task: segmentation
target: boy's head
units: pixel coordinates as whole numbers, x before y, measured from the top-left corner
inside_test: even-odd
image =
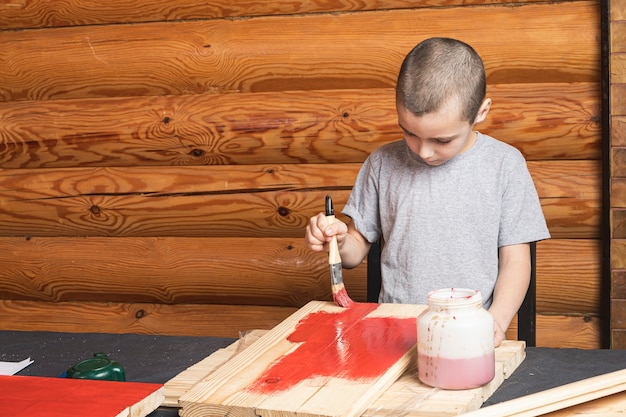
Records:
[[[462,120],[473,124],[486,94],[486,76],[482,60],[473,48],[465,43],[454,39],[446,38],[431,38],[423,41],[413,48],[406,57],[401,67],[396,88],[396,103],[417,116],[440,111],[444,105],[454,104],[459,106],[460,115]]]

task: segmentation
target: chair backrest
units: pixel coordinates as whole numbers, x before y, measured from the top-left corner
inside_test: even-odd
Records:
[[[536,345],[536,242],[530,242],[531,260],[531,275],[530,284],[524,300],[518,312],[518,340],[524,340],[527,346],[531,347]],[[380,243],[377,242],[372,245],[368,255],[367,272],[367,302],[377,302],[379,293],[381,288],[381,270],[380,266],[381,248]]]

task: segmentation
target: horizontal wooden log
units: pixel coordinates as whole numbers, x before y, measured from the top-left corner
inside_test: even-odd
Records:
[[[295,239],[259,238],[255,239],[147,238],[0,239],[0,251],[3,267],[0,283],[0,299],[30,299],[59,302],[71,301],[189,303],[300,307],[312,300],[332,300],[327,254],[314,252],[305,247],[304,238]],[[354,270],[346,270],[345,279],[354,300],[365,301],[366,263]]]
[[[298,309],[282,307],[201,304],[182,304],[172,305],[140,303],[142,304],[77,302],[63,303],[0,300],[0,330],[7,330],[76,332],[156,334],[163,335],[196,336],[237,337],[243,332],[256,329],[271,329]]]
[[[120,0],[112,0],[105,2],[90,0],[76,0],[52,3],[45,0],[12,0],[0,3],[0,28],[11,29],[104,24],[117,23],[129,23],[234,17],[245,17],[275,15],[286,15],[310,13],[400,9],[423,7],[492,4],[500,4],[502,0],[430,0],[417,2],[410,0],[361,0],[357,2],[349,0],[304,1],[276,0],[270,2],[219,0],[208,1],[190,0],[178,0],[174,2],[159,0],[143,0],[139,2],[131,2]],[[519,0],[515,3],[539,2],[544,0]]]
[[[0,236],[150,236],[231,237],[300,237],[310,217],[322,211],[325,194],[331,193],[338,209],[345,205],[360,164],[302,164],[290,165],[226,166],[141,168],[92,168],[21,170],[0,170]],[[545,161],[529,163],[552,236],[556,238],[598,238],[600,221],[600,167],[596,161]]]
[[[126,96],[146,96],[238,92],[394,87],[397,71],[404,56],[421,39],[432,36],[448,36],[462,39],[475,47],[484,59],[490,84],[562,82],[600,82],[600,23],[598,1],[571,2],[531,4],[515,7],[475,7],[439,8],[336,14],[316,14],[296,17],[263,17],[247,19],[78,27],[46,29],[46,37],[39,31],[0,31],[0,71],[3,75],[0,91],[0,101]],[[480,31],[476,31],[476,22],[480,22]]]
[[[602,347],[601,340],[601,325],[600,320],[596,317],[589,316],[549,315],[538,314],[536,322],[536,346],[540,347],[557,348],[567,348],[598,349]],[[517,318],[514,319],[506,333],[508,340],[517,340]]]
[[[550,239],[537,243],[536,258],[536,300],[537,310],[543,314],[558,314],[577,313],[583,315],[598,315],[601,309],[602,297],[602,240],[572,239]]]
[[[271,329],[297,310],[291,308],[195,304],[161,305],[153,304],[97,303],[58,303],[0,300],[0,330],[82,332],[127,333],[196,336],[238,337],[241,333],[255,329]],[[600,333],[598,320],[586,320],[581,317],[538,315],[537,320],[538,333],[537,345],[541,347],[553,347],[595,349],[599,348]],[[517,339],[512,327],[509,339]]]
[[[5,168],[172,165],[179,166],[190,165],[320,163],[360,163],[378,146],[403,137],[397,123],[394,89],[385,88],[366,90],[342,90],[120,98],[102,99],[53,100],[34,102],[0,102],[0,165]],[[600,91],[598,83],[490,85],[488,92],[494,103],[486,121],[479,125],[479,129],[520,149],[528,160],[569,159],[600,159]]]
[[[332,300],[327,254],[308,250],[301,237],[296,239],[262,238],[251,239],[215,238],[33,238],[28,240],[16,238],[0,238],[0,299],[33,300],[53,302],[84,301],[146,303],[198,303],[300,307],[312,300]],[[599,241],[550,239],[537,244],[537,311],[547,314],[598,314],[600,307],[600,264]],[[351,297],[357,301],[366,301],[367,266],[365,262],[357,268],[344,271],[345,285]],[[570,284],[574,276],[576,285]]]

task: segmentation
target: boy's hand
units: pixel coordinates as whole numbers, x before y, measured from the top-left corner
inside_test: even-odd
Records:
[[[346,224],[337,218],[330,226],[324,212],[322,212],[311,218],[305,232],[305,242],[310,249],[317,251],[327,250],[327,244],[331,241],[333,236],[336,236],[339,247],[345,239],[348,229]]]
[[[502,342],[505,338],[506,337],[505,330],[503,330],[499,323],[495,320],[494,321],[494,347],[499,347]]]

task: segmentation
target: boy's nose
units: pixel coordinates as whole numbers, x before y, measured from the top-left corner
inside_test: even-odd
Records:
[[[430,146],[426,145],[421,145],[418,150],[418,154],[421,159],[426,160],[432,157],[434,153],[434,149]]]

